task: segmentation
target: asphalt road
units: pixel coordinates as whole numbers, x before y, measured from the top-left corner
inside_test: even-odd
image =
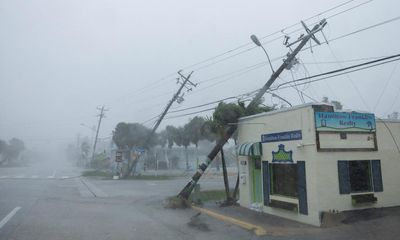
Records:
[[[200,239],[250,239],[254,237],[252,233],[235,226],[202,215],[193,217],[198,213],[191,209],[181,210],[174,210],[163,208],[164,197],[176,194],[186,182],[186,178],[164,181],[120,180],[122,181],[88,179],[77,177],[80,171],[68,165],[43,163],[32,167],[14,168],[0,168],[0,240],[17,240],[27,239],[31,240],[80,239]],[[212,188],[221,188],[222,184],[219,179],[203,180],[203,185]]]
[[[219,239],[328,239],[399,239],[400,209],[386,209],[387,214],[369,220],[327,229],[313,227],[299,224],[271,216],[262,216],[257,213],[243,209],[239,211],[228,208],[214,210],[223,214],[230,215],[242,219],[248,218],[256,224],[261,225],[272,235],[256,236],[253,231],[249,231],[232,224],[201,214],[192,209],[178,210],[167,209],[163,207],[165,198],[176,194],[187,183],[188,177],[160,181],[142,180],[105,180],[80,177],[80,170],[64,163],[58,162],[40,162],[34,166],[19,168],[0,168],[0,240],[21,240],[94,239],[99,240],[122,239]],[[201,180],[201,189],[223,189],[222,178],[210,176]],[[235,180],[232,175],[231,182]]]

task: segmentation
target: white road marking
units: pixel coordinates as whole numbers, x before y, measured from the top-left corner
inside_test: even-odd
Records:
[[[78,177],[80,176],[66,176],[56,177],[53,175],[45,177],[47,176],[45,176],[31,175],[33,176],[20,175],[12,176],[2,175],[1,177],[0,175],[0,179],[9,179],[7,178],[14,179],[47,179],[68,179]]]
[[[17,212],[17,211],[21,209],[21,207],[17,207],[15,208],[5,217],[3,219],[0,223],[0,229],[14,216]]]

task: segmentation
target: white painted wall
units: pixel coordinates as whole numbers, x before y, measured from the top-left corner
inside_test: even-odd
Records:
[[[298,130],[302,130],[302,140],[267,143],[262,143],[263,151],[262,161],[272,162],[272,151],[278,151],[278,144],[284,144],[286,151],[293,150],[293,158],[295,162],[300,160],[306,162],[307,199],[308,203],[308,216],[280,209],[263,206],[263,212],[318,226],[320,225],[320,213],[332,209],[342,211],[356,209],[351,203],[351,195],[339,195],[339,189],[337,160],[372,160],[377,159],[381,160],[383,184],[384,191],[380,193],[374,193],[378,200],[377,204],[363,207],[383,207],[400,205],[400,154],[387,128],[389,128],[398,144],[400,144],[400,122],[385,122],[377,120],[377,139],[378,151],[348,152],[318,152],[316,146],[316,138],[314,118],[314,111],[311,105],[304,105],[288,110],[282,110],[275,112],[265,113],[244,118],[239,121],[238,130],[238,140],[239,144],[247,142],[260,142],[262,134]],[[251,175],[248,167],[252,165],[248,163],[240,166],[240,174],[246,178],[246,183],[240,183],[240,204],[244,207],[249,207],[251,203]],[[239,155],[239,161],[248,161],[248,157]],[[359,140],[365,146],[369,146],[370,142]],[[349,141],[355,137],[350,136]],[[287,200],[293,202],[293,198]]]

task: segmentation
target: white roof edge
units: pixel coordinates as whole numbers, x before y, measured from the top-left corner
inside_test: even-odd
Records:
[[[274,115],[279,113],[288,112],[312,106],[320,105],[333,106],[332,104],[320,102],[309,102],[311,103],[307,103],[294,106],[295,107],[284,108],[268,112],[265,112],[240,118],[239,117],[239,122],[242,121],[263,116]]]
[[[389,122],[396,123],[400,123],[400,119],[383,119],[376,117],[376,122]]]

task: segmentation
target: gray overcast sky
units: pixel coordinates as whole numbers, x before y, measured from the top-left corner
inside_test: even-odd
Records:
[[[310,26],[322,18],[331,16],[363,3],[368,3],[328,19],[328,25],[323,32],[330,39],[396,17],[400,14],[400,2],[395,0],[358,0],[350,1],[342,0],[322,1],[318,0],[294,1],[235,1],[231,0],[211,1],[170,1],[72,0],[59,1],[53,0],[0,1],[0,139],[21,138],[33,147],[56,142],[65,143],[73,141],[77,134],[91,136],[91,131],[79,124],[94,126],[97,122],[97,106],[104,105],[109,109],[103,122],[100,137],[109,136],[118,122],[143,122],[159,114],[178,87],[176,83],[177,71],[182,68],[186,74],[195,69],[192,80],[201,83],[191,92],[185,94],[185,101],[181,104],[173,104],[173,111],[252,91],[262,86],[271,73],[261,48],[255,48],[211,66],[197,70],[198,68],[253,47],[251,44],[206,63],[187,68],[185,67],[235,48],[250,42],[249,36],[253,34],[262,37],[343,3],[344,5],[305,22]],[[394,63],[300,87],[310,97],[319,100],[324,96],[341,101],[347,109],[370,111],[382,117],[393,111],[400,111],[400,68]],[[304,64],[296,67],[293,71],[294,78],[312,75],[358,62],[331,63],[339,61],[385,56],[399,53],[399,20],[334,41],[329,45],[323,45],[303,52],[298,56]],[[262,40],[266,42],[278,37],[276,41],[264,45],[272,59],[279,59],[288,51],[282,44],[283,32]],[[295,89],[291,88],[276,92],[296,105],[302,101]],[[235,77],[212,78],[263,62],[260,67]],[[168,124],[183,125],[191,116],[164,120],[161,128]],[[276,83],[292,80],[291,72],[285,72]],[[172,114],[170,116],[199,111],[213,106],[199,108]],[[265,99],[267,104],[282,103],[266,94]],[[289,34],[294,40],[302,31]],[[275,69],[280,65],[281,59],[273,62]],[[284,32],[288,33],[302,26],[298,25]],[[318,65],[314,62],[332,62]],[[323,40],[322,34],[317,34],[318,38]],[[305,102],[312,101],[305,96]],[[153,126],[151,120],[146,126]]]

